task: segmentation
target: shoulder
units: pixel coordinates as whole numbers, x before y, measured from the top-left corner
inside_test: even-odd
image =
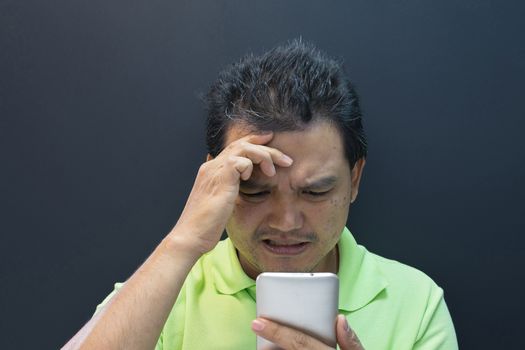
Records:
[[[418,269],[398,261],[386,258],[370,252],[366,253],[373,259],[381,272],[388,281],[389,283],[397,287],[412,288],[410,287],[433,288],[439,288],[433,280],[425,273]]]
[[[367,251],[366,254],[376,265],[379,272],[386,281],[386,289],[389,294],[401,302],[405,301],[411,305],[426,308],[428,304],[435,303],[443,298],[443,290],[435,283],[433,279],[419,269],[413,267],[395,260],[389,259]]]
[[[372,253],[368,253],[376,262],[380,271],[388,281],[387,292],[396,303],[402,319],[417,321],[417,333],[415,337],[415,349],[437,348],[442,349],[458,349],[455,331],[451,317],[444,299],[444,292],[430,277],[420,270],[397,261],[385,258]]]
[[[433,279],[419,269],[413,267],[395,260],[386,258],[373,253],[367,252],[368,258],[376,264],[378,271],[386,281],[385,286],[385,292],[389,300],[393,301],[397,304],[396,309],[398,308],[404,313],[423,314],[438,307],[443,301],[443,289],[436,284]]]

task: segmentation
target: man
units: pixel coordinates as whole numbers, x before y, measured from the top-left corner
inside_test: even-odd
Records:
[[[153,349],[218,349],[254,349],[256,335],[264,337],[285,349],[327,349],[325,344],[296,330],[265,319],[255,318],[255,279],[262,271],[321,272],[336,272],[340,279],[339,315],[336,321],[337,340],[340,349],[457,349],[453,325],[440,288],[424,274],[405,265],[376,256],[357,244],[345,226],[350,206],[356,199],[366,157],[366,144],[357,97],[340,64],[300,41],[294,41],[259,56],[248,56],[223,71],[208,93],[209,116],[207,129],[208,159],[200,168],[183,212],[176,225],[141,267],[123,284],[117,284],[114,292],[98,307],[95,315],[64,348],[90,349]],[[229,238],[219,243],[224,228]]]

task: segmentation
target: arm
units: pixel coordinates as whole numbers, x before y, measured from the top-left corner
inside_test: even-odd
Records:
[[[113,297],[62,349],[153,349],[163,326],[189,272],[195,263],[202,255],[215,247],[233,210],[234,204],[238,194],[240,181],[250,178],[254,164],[258,164],[267,177],[275,175],[275,165],[290,166],[292,161],[279,151],[265,146],[272,139],[272,134],[249,135],[231,143],[219,156],[206,162],[201,166],[188,200],[181,216],[173,229],[138,270],[129,279]]]
[[[64,347],[64,349],[152,349],[158,338],[163,325],[171,309],[189,271],[198,257],[198,254],[191,254],[185,245],[177,239],[177,232],[175,228],[163,241],[146,261],[128,280],[124,285],[102,310],[95,315]]]

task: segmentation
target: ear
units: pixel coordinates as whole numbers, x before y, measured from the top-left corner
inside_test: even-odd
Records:
[[[213,157],[208,153],[206,157],[206,161],[209,161],[213,159]]]
[[[359,188],[359,186],[361,178],[366,161],[364,158],[359,158],[356,162],[351,170],[351,203],[352,203],[356,200]]]

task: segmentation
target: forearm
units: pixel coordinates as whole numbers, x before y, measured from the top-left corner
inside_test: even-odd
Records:
[[[96,315],[65,345],[64,349],[153,349],[189,271],[201,255],[212,250],[218,243],[238,198],[240,181],[249,179],[252,173],[254,164],[258,164],[266,176],[275,176],[275,166],[288,167],[292,164],[292,160],[276,149],[265,146],[273,137],[273,133],[261,134],[250,134],[233,142],[215,158],[209,157],[207,162],[201,165],[191,192],[184,209],[175,227],[140,268],[136,271],[100,312]]]
[[[153,349],[165,322],[172,308],[187,275],[198,258],[199,254],[193,253],[182,239],[177,238],[176,233],[171,232],[137,271],[133,274],[119,291],[101,311],[96,315],[65,345],[63,349]]]

